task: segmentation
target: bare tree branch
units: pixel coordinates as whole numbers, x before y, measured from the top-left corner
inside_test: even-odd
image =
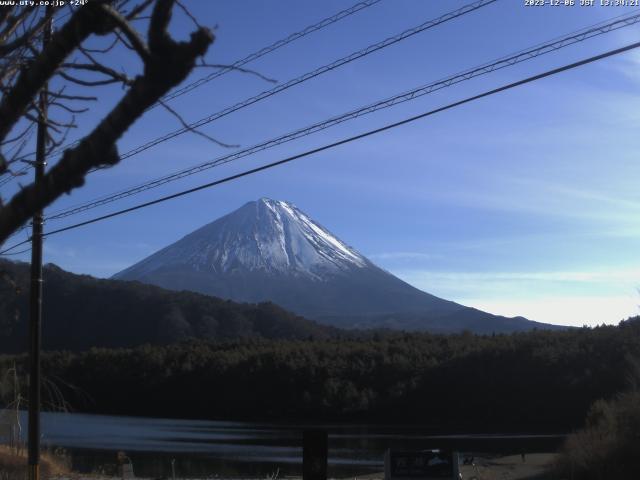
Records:
[[[115,78],[111,78],[102,80],[83,80],[68,74],[62,71],[56,73],[66,80],[72,83],[82,86],[91,87],[107,85],[120,82],[120,80]]]
[[[61,92],[56,92],[48,91],[48,95],[54,98],[56,98],[73,101],[97,101],[97,97],[93,96],[70,95],[64,94]]]
[[[1,6],[0,9],[0,24],[4,23],[10,15],[13,9],[8,6]]]
[[[98,2],[92,3],[91,2],[76,11],[69,21],[52,37],[51,41],[42,53],[38,56],[30,67],[21,74],[10,92],[4,95],[0,104],[0,140],[4,139],[32,99],[59,67],[66,57],[82,43],[90,34],[104,31],[105,15]]]
[[[205,133],[198,130],[189,125],[180,114],[168,105],[163,100],[159,99],[158,103],[176,118],[182,125],[185,129],[192,133],[200,136],[220,146],[227,148],[236,148],[240,145],[233,145],[224,143],[210,136]]]
[[[35,131],[35,125],[32,121],[27,128],[26,137],[18,144],[14,145],[8,149],[7,148],[7,153],[11,153],[11,157],[7,160],[7,164],[10,165],[15,162],[28,143],[32,137]]]
[[[128,49],[128,50],[135,51],[135,49],[128,41],[125,36],[123,36],[121,32],[120,32],[116,29],[114,33],[118,41]]]
[[[111,83],[120,82],[126,85],[130,85],[134,81],[125,75],[104,65],[97,63],[88,64],[74,63],[66,63],[61,66],[67,69],[90,71],[100,73],[110,77]],[[68,73],[65,79],[70,80]],[[77,81],[77,78],[74,83],[84,84]],[[63,72],[58,72],[62,74]]]
[[[91,53],[107,53],[111,51],[119,41],[119,38],[116,36],[113,40],[111,44],[106,47],[101,49],[97,48],[92,48],[82,47],[83,51]]]
[[[2,57],[25,45],[29,42],[40,32],[51,16],[51,14],[44,14],[36,26],[32,28],[27,29],[25,33],[11,42],[6,44],[0,44],[0,57]]]
[[[183,4],[180,0],[176,0],[176,3],[178,6],[193,23],[197,28],[203,28],[195,17]]]
[[[126,19],[130,21],[139,18],[139,14],[143,12],[145,10],[152,4],[154,0],[145,0],[138,5],[130,12],[126,15]]]
[[[155,103],[172,88],[182,82],[195,66],[197,58],[205,54],[214,37],[208,29],[200,28],[193,32],[188,42],[175,42],[167,31],[174,0],[156,0],[148,30],[149,58],[145,61],[143,74],[136,77],[124,96],[105,118],[76,146],[65,151],[60,161],[47,172],[39,186],[29,185],[16,194],[5,207],[0,209],[0,243],[29,219],[35,211],[44,208],[60,196],[84,184],[85,175],[92,169],[115,164],[120,160],[115,143],[129,127],[143,114],[146,109]],[[23,82],[19,92],[23,97],[37,90],[33,90],[34,84],[51,76],[71,50],[87,37],[92,28],[105,27],[95,9],[89,9],[91,3],[79,10],[70,21],[81,32],[71,35],[66,25],[61,32],[66,31],[67,43],[62,45],[60,34],[54,36],[51,46],[56,42],[63,52],[53,51],[48,47],[45,51],[51,58],[34,66],[39,75]],[[6,107],[6,95],[0,105],[0,134],[6,137],[7,124],[14,124],[4,120],[3,109],[10,112],[19,106],[23,114],[30,100],[15,101]],[[92,12],[85,15],[84,21],[94,25],[78,24],[76,19],[81,11]]]
[[[149,50],[137,31],[133,28],[123,16],[111,7],[107,5],[103,5],[102,8],[111,18],[115,25],[127,38],[132,47],[145,62],[149,59]]]
[[[0,34],[0,42],[5,42],[16,30],[22,24],[24,19],[31,13],[29,9],[24,9],[17,15],[7,17],[6,26],[4,30]]]
[[[5,145],[16,142],[22,139],[28,132],[32,125],[33,124],[31,124],[24,128],[22,132],[18,134],[14,137],[4,141],[0,143],[0,146]]]
[[[254,75],[267,82],[272,83],[278,83],[277,80],[266,76],[254,70],[244,68],[232,65],[218,64],[213,64],[202,62],[195,66],[198,67],[203,68],[214,68],[224,70],[232,70],[237,71],[248,74]]]
[[[84,113],[90,109],[88,107],[82,108],[73,108],[60,102],[54,101],[53,101],[49,103],[49,106],[52,106],[60,108],[68,112],[73,114],[77,114]]]
[[[58,139],[50,138],[49,145],[45,153],[45,156],[49,156],[53,150],[63,144],[66,140],[71,129],[75,127],[75,116],[72,116],[72,120],[71,125],[67,128],[62,136]]]

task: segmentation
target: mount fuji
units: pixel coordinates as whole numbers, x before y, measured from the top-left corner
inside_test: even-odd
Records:
[[[467,329],[479,333],[519,331],[553,326],[534,322],[521,317],[509,318],[494,315],[442,299],[417,289],[377,266],[353,248],[343,242],[290,203],[263,198],[248,203],[231,213],[197,230],[117,274],[113,278],[123,280],[135,280],[175,290],[189,290],[236,301],[252,303],[270,301],[313,320],[345,328],[385,328],[453,332]]]

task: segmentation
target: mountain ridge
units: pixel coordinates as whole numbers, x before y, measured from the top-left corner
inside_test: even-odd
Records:
[[[234,341],[244,339],[291,339],[328,338],[338,334],[340,330],[305,319],[271,303],[255,304],[242,304],[188,291],[177,292],[146,284],[98,278],[68,272],[53,264],[48,264],[44,266],[43,313],[43,349],[48,350],[63,350],[80,351],[92,348],[128,348],[146,344],[161,345],[194,339],[209,341]],[[18,353],[27,350],[29,275],[29,264],[0,259],[0,353]]]
[[[314,270],[340,270],[367,266],[368,260],[345,244],[294,206],[286,202],[263,198],[258,201],[249,202],[233,212],[197,229],[179,240],[113,276],[114,279],[126,278],[131,271],[139,275],[156,268],[161,259],[163,263],[172,262],[177,258],[182,262],[187,262],[197,270],[206,267],[217,273],[228,273],[242,266],[250,270],[261,270],[273,273],[282,272],[305,275],[317,279],[322,279]],[[296,232],[292,224],[294,220],[301,228]],[[212,250],[215,241],[218,245]]]
[[[304,317],[344,328],[388,328],[415,330],[430,330],[430,324],[438,332],[452,332],[469,329],[477,333],[504,332],[544,328],[548,325],[517,317],[510,320],[445,300],[418,289],[382,269],[289,202],[262,198],[245,204],[236,210],[196,230],[113,276],[114,279],[139,281],[174,290],[188,290],[242,302],[271,301]],[[348,320],[355,318],[362,320],[355,323]]]

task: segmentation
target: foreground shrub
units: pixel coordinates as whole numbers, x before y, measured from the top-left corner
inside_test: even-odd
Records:
[[[640,391],[621,394],[611,401],[598,400],[590,409],[585,428],[569,436],[563,448],[559,463],[559,469],[562,477],[575,480],[605,480],[610,479],[623,480],[640,479]]]
[[[19,451],[0,444],[0,480],[25,480],[27,477],[27,462],[26,451],[23,449]],[[45,480],[52,478],[56,478],[69,473],[69,459],[65,456],[63,452],[42,452],[40,460],[41,479]]]

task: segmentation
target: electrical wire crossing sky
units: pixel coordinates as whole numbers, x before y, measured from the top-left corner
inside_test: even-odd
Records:
[[[151,108],[118,144],[120,152],[136,152],[116,167],[91,173],[85,186],[45,210],[47,233],[128,208],[130,213],[47,237],[44,259],[71,271],[107,277],[251,200],[266,197],[288,200],[382,267],[428,293],[498,314],[568,325],[615,323],[638,313],[640,200],[637,190],[640,113],[638,98],[640,56],[635,49],[445,110],[439,109],[530,77],[637,43],[640,12],[631,8],[579,7],[535,8],[508,1],[393,2],[384,0],[346,4],[340,1],[271,3],[242,0],[230,3],[189,2],[198,22],[217,27],[216,38],[206,61],[222,65],[247,64],[255,74],[228,69],[211,73],[199,69],[166,100],[188,123],[233,148],[225,148],[182,128],[164,108]],[[242,173],[432,111],[439,114],[249,175]],[[122,93],[115,87],[83,119],[77,136],[89,130]],[[133,207],[228,178],[235,179],[134,212]],[[172,27],[178,37],[193,28],[188,19],[176,15]],[[5,199],[25,180],[0,179]],[[21,231],[1,248],[26,239]],[[160,148],[142,148],[168,136]],[[11,258],[28,259],[20,246]]]

